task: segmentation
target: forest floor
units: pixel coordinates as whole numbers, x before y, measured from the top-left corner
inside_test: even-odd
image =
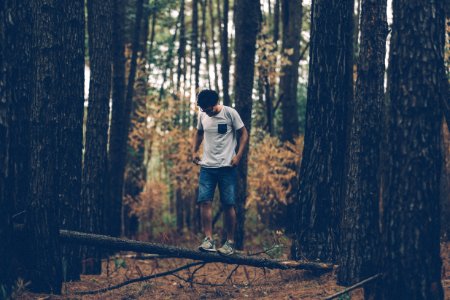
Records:
[[[219,263],[209,263],[202,266],[195,266],[172,275],[130,284],[108,292],[92,295],[75,295],[81,291],[91,291],[115,285],[131,279],[172,270],[192,262],[192,260],[168,258],[136,259],[135,253],[122,253],[112,256],[103,262],[103,273],[99,275],[82,275],[81,281],[64,283],[62,295],[58,296],[41,294],[35,294],[25,291],[20,293],[17,299],[38,299],[42,300],[55,299],[199,299],[321,299],[334,294],[345,288],[336,284],[336,276],[335,271],[320,275],[308,271],[294,270],[274,270],[257,268],[245,266],[227,265]],[[442,278],[446,299],[450,299],[450,241],[442,245],[443,270]],[[361,287],[338,299],[363,299],[363,292]],[[196,247],[197,245],[194,240],[184,240],[182,246]],[[286,247],[278,258],[287,258],[288,248]]]

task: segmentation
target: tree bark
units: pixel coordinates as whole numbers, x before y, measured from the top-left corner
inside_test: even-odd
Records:
[[[80,227],[80,211],[79,198],[81,194],[82,159],[83,135],[84,89],[85,37],[84,0],[66,0],[59,2],[60,7],[59,14],[61,21],[60,30],[62,46],[61,59],[64,63],[59,68],[60,87],[65,86],[59,89],[59,99],[64,99],[59,104],[61,127],[57,134],[60,145],[58,149],[60,162],[59,186],[60,225],[62,229],[74,230]],[[65,281],[79,280],[81,266],[80,247],[62,247],[64,276]]]
[[[297,234],[291,251],[294,258],[301,257],[326,261],[333,261],[338,257],[339,225],[339,209],[342,203],[342,188],[344,184],[344,165],[346,145],[347,115],[347,108],[352,98],[353,92],[352,86],[353,0],[316,0],[312,2],[311,23],[311,37],[308,90],[304,148],[300,173],[300,186],[297,206],[299,211],[295,226]]]
[[[60,86],[58,70],[62,62],[59,54],[63,50],[58,34],[59,26],[58,22],[59,14],[57,1],[49,0],[35,0],[30,3],[33,17],[32,44],[33,61],[32,68],[34,87],[32,91],[31,108],[30,160],[31,170],[31,179],[28,197],[30,201],[26,217],[26,228],[29,239],[28,246],[28,261],[32,290],[36,292],[60,293],[62,281],[61,255],[59,241],[59,222],[57,213],[60,188],[58,178],[60,169],[57,148],[61,146],[54,131],[59,132],[61,119],[59,108],[59,97],[58,90],[65,87]]]
[[[383,265],[385,274],[382,286],[383,299],[443,299],[443,291],[441,281],[441,265],[439,235],[440,230],[439,186],[442,158],[440,146],[440,129],[442,118],[441,102],[448,101],[448,86],[445,79],[444,58],[444,42],[445,14],[443,1],[423,2],[419,5],[405,0],[393,2],[394,22],[392,28],[388,81],[390,102],[389,113],[389,148],[387,176],[383,194],[383,208],[384,252]]]
[[[123,251],[133,251],[143,253],[162,254],[166,257],[183,258],[201,260],[207,262],[217,262],[229,264],[233,264],[246,265],[256,267],[275,269],[299,269],[315,271],[333,271],[333,265],[316,262],[292,261],[285,261],[269,259],[257,257],[238,255],[225,256],[217,254],[208,253],[182,248],[160,244],[123,239],[94,234],[83,233],[81,232],[61,230],[60,236],[62,241],[68,243],[73,243],[82,244],[109,249]]]
[[[140,44],[141,27],[143,12],[143,0],[137,0],[136,6],[135,22],[132,43],[132,53],[125,98],[124,121],[124,130],[122,133],[121,142],[125,150],[125,166],[127,166],[131,155],[128,150],[127,152],[129,132],[131,128],[131,116],[133,109],[133,104],[134,86],[137,70],[137,59],[139,54],[141,42]],[[130,207],[127,205],[123,210],[123,220],[124,234],[127,236],[134,236],[137,232],[137,217],[133,215],[129,216]],[[135,192],[127,188],[128,177],[124,177],[124,195],[132,194],[133,197]]]
[[[195,62],[194,60],[195,91],[196,95],[199,91],[199,83],[200,69],[201,51],[201,47],[199,47],[198,39],[198,1],[200,0],[192,0],[192,42],[191,40],[192,46],[192,51],[194,54]]]
[[[302,22],[302,0],[281,0],[282,13],[283,35],[282,46],[283,54],[288,56],[289,64],[282,66],[282,74],[280,78],[280,83],[279,96],[281,101],[282,117],[282,129],[281,140],[293,142],[295,138],[299,135],[299,118],[297,106],[297,99],[298,71],[300,55],[300,42]],[[293,51],[291,55],[287,54],[287,51]]]
[[[256,47],[256,39],[259,29],[261,13],[260,8],[260,2],[255,0],[237,0],[235,4],[235,17],[236,39],[235,48],[236,58],[235,67],[236,65],[235,80],[235,97],[236,109],[239,113],[245,126],[250,134],[251,128],[252,96],[254,73],[254,66]],[[245,204],[247,196],[248,151],[248,144],[247,144],[242,158],[238,167],[238,184],[236,200],[237,200],[236,207],[237,219],[235,237],[236,247],[243,250],[244,244],[245,222]]]
[[[10,9],[5,1],[0,6],[0,71],[1,69],[0,78],[0,207],[3,207],[0,211],[0,238],[3,242],[0,245],[0,257],[3,257],[0,261],[0,285],[5,289],[6,295],[10,294],[15,278],[11,264],[13,255],[12,238],[12,223],[13,203],[10,198],[11,192],[11,186],[8,185],[8,181],[11,176],[9,167],[9,163],[11,144],[10,131],[11,133],[11,110],[13,102],[10,96],[12,83],[7,78],[7,71],[9,68],[7,59],[9,43],[7,42],[10,29],[10,25],[6,17]]]
[[[358,72],[355,98],[352,104],[354,108],[349,139],[349,146],[347,151],[348,166],[346,178],[351,178],[346,185],[341,220],[341,245],[340,266],[338,276],[339,283],[348,286],[378,273],[380,247],[379,208],[380,187],[379,182],[380,175],[379,171],[381,134],[381,115],[384,96],[385,53],[387,30],[386,0],[371,1],[363,0],[362,5],[360,58],[358,62]]]
[[[223,97],[223,105],[231,106],[231,101],[229,93],[229,72],[230,64],[229,60],[228,39],[228,22],[229,4],[229,0],[224,0],[223,17],[223,27],[221,31],[221,65]]]
[[[216,21],[216,20],[214,16],[213,5],[213,0],[209,0],[208,2],[209,12],[209,17],[211,24],[210,23],[211,35],[211,41],[213,58],[214,78],[214,83],[215,89],[219,94],[219,75],[217,67],[216,43],[215,33]]]
[[[95,0],[88,0],[88,17],[89,49],[91,73],[89,89],[89,103],[87,117],[85,151],[82,184],[82,226],[86,232],[101,233],[106,232],[105,219],[106,221],[105,210],[107,206],[108,192],[107,141],[108,137],[109,105],[111,85],[112,65],[112,10],[113,4],[112,0],[103,1]],[[96,249],[88,248],[83,251],[83,274],[101,274],[101,252]]]
[[[108,210],[108,233],[112,236],[120,236],[121,230],[121,216],[123,193],[123,188],[126,153],[126,144],[122,142],[125,129],[125,117],[124,113],[125,103],[125,62],[126,64],[124,41],[124,30],[123,25],[125,18],[125,7],[120,0],[113,0],[113,20],[112,57],[113,61],[112,86],[112,102],[109,147],[108,159],[110,182],[109,196],[110,202]]]

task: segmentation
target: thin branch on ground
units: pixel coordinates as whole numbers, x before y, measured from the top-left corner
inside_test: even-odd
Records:
[[[380,273],[366,279],[347,288],[339,292],[324,299],[325,300],[330,300],[336,298],[353,290],[362,286],[367,283],[375,280],[380,278],[383,275]]]
[[[143,277],[132,279],[113,286],[96,290],[74,292],[70,294],[77,295],[87,295],[98,294],[117,289],[122,287],[133,283],[140,282],[152,279],[169,275],[173,275],[173,274],[182,270],[188,269],[188,268],[199,265],[204,264],[204,262],[196,262],[188,264],[187,264],[181,267],[168,271],[151,275]]]
[[[180,276],[176,274],[171,274],[171,276],[173,276],[185,282],[190,284],[194,284],[208,286],[214,286],[212,287],[221,286],[226,286],[225,284],[221,284],[211,283],[204,282],[204,283],[196,281],[190,281],[190,279],[186,279],[181,276]]]
[[[230,280],[235,271],[239,268],[240,265],[236,265],[236,266],[227,277],[224,282],[224,283]]]

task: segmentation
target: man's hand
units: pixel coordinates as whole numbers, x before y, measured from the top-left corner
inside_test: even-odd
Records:
[[[200,163],[200,156],[199,158],[198,154],[193,154],[192,157],[192,162],[197,165],[201,164]]]
[[[241,158],[242,157],[237,155],[233,157],[231,161],[231,166],[233,167],[237,167],[241,159]]]

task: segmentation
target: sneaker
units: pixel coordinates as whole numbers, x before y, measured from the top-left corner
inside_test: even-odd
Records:
[[[230,255],[234,254],[235,251],[234,242],[230,241],[226,241],[222,247],[221,247],[217,250],[220,254],[225,255]]]
[[[215,252],[217,251],[215,245],[215,241],[209,238],[210,237],[205,237],[202,243],[199,247],[200,252],[201,251],[208,252]]]

